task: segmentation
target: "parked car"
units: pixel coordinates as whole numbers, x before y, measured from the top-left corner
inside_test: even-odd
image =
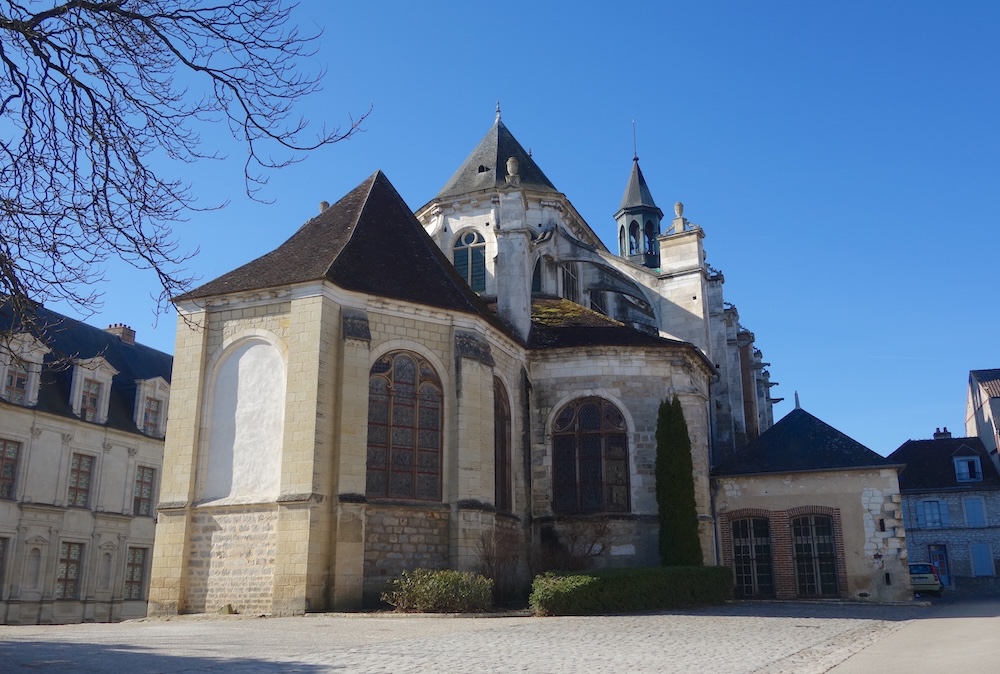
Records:
[[[915,593],[925,594],[941,597],[942,585],[937,571],[933,565],[929,563],[909,563],[909,569],[912,587]]]

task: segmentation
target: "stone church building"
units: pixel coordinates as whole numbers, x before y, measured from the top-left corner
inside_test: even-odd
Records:
[[[672,219],[664,219],[634,158],[616,218],[618,250],[608,250],[563,192],[558,190],[500,120],[496,122],[438,194],[414,213],[380,171],[303,225],[275,250],[174,300],[180,312],[149,598],[150,614],[211,611],[230,603],[241,612],[293,614],[317,610],[351,610],[375,603],[386,580],[416,567],[478,568],[486,540],[503,541],[523,582],[545,565],[545,554],[601,551],[597,563],[615,566],[658,564],[657,513],[654,484],[655,428],[659,402],[678,395],[690,430],[701,541],[706,564],[718,559],[709,469],[773,425],[767,369],[734,307],[723,301],[723,275],[706,264],[702,229],[686,220],[678,202]]]

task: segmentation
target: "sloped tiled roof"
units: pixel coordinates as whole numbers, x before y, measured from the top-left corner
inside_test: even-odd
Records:
[[[964,437],[921,440],[909,440],[887,457],[895,463],[906,464],[899,477],[901,491],[908,491],[990,489],[1000,489],[1000,477],[981,440],[976,437]],[[983,481],[958,482],[957,478],[953,458],[979,455],[983,476]]]
[[[515,157],[519,163],[518,172],[521,186],[525,189],[546,192],[558,192],[531,157],[514,137],[498,117],[493,126],[437,195],[437,199],[490,189],[495,189],[505,184],[508,173],[506,163],[509,157]]]
[[[180,301],[326,279],[345,289],[456,311],[479,314],[492,321],[496,321],[480,298],[463,280],[417,220],[401,197],[382,172],[378,171],[337,202],[306,223],[277,249],[174,300]]]
[[[619,208],[619,212],[628,209],[645,207],[654,209],[658,208],[655,203],[641,171],[638,161],[638,157],[634,157],[633,164],[629,180]]]
[[[732,475],[813,471],[877,467],[886,467],[895,463],[883,457],[836,429],[800,408],[796,408],[755,439],[713,469],[713,475]]]
[[[162,377],[168,384],[171,380],[172,356],[139,343],[127,344],[115,335],[39,306],[36,310],[35,323],[47,327],[42,341],[52,350],[44,359],[40,381],[38,403],[33,409],[54,414],[75,418],[70,403],[70,392],[73,370],[65,359],[102,357],[119,373],[113,377],[110,394],[107,426],[125,431],[140,432],[134,421],[136,386],[136,380],[147,380]],[[7,304],[0,307],[0,332],[19,332],[19,320],[10,313]],[[14,405],[0,399],[0,405]]]
[[[987,394],[989,398],[1000,398],[1000,369],[987,369],[983,370],[971,370],[970,377],[981,386]]]

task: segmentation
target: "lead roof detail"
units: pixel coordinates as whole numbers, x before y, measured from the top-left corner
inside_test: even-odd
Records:
[[[519,165],[518,172],[521,187],[527,190],[556,193],[558,191],[498,117],[493,126],[437,195],[436,199],[460,195],[485,190],[492,190],[505,185],[508,174],[506,163],[508,158],[513,157],[517,159]]]
[[[654,201],[650,191],[639,166],[638,157],[633,157],[633,164],[629,180],[619,208],[618,212],[638,208],[647,208],[658,209]]]

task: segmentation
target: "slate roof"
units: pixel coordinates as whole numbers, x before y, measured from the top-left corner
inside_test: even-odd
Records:
[[[506,184],[507,171],[506,162],[509,157],[515,157],[519,162],[518,172],[521,187],[530,190],[554,193],[558,191],[530,156],[498,117],[491,128],[455,173],[437,195],[437,199],[484,190],[491,190]]]
[[[755,439],[713,469],[713,476],[815,471],[879,467],[889,467],[896,463],[883,457],[802,409],[796,408]]]
[[[376,296],[392,298],[444,309],[477,314],[496,321],[484,303],[456,272],[453,266],[429,236],[384,174],[378,171],[329,208],[310,220],[275,250],[175,299],[180,301],[326,279],[343,288]]]
[[[1000,398],[1000,369],[986,369],[984,370],[971,370],[970,376],[987,394],[991,398]]]
[[[888,456],[891,461],[905,465],[899,478],[901,492],[990,489],[1000,489],[1000,477],[982,441],[976,437],[962,437],[921,440],[909,440]],[[963,456],[979,456],[983,475],[983,481],[958,482],[952,458]]]
[[[629,180],[619,208],[619,212],[629,209],[640,208],[649,208],[659,210],[655,203],[641,171],[638,161],[638,157],[634,157],[633,164]]]
[[[169,383],[171,379],[172,359],[171,355],[138,343],[128,345],[115,335],[39,306],[37,310],[37,323],[48,326],[44,341],[51,351],[44,359],[40,381],[38,403],[33,409],[76,419],[70,404],[70,392],[73,368],[65,363],[66,358],[89,358],[101,356],[119,373],[113,378],[109,401],[108,427],[136,433],[140,432],[134,421],[136,386],[136,380],[147,380],[161,377]],[[6,304],[0,307],[0,332],[8,331],[18,332],[18,320],[10,312]],[[20,407],[0,399],[0,405]]]

